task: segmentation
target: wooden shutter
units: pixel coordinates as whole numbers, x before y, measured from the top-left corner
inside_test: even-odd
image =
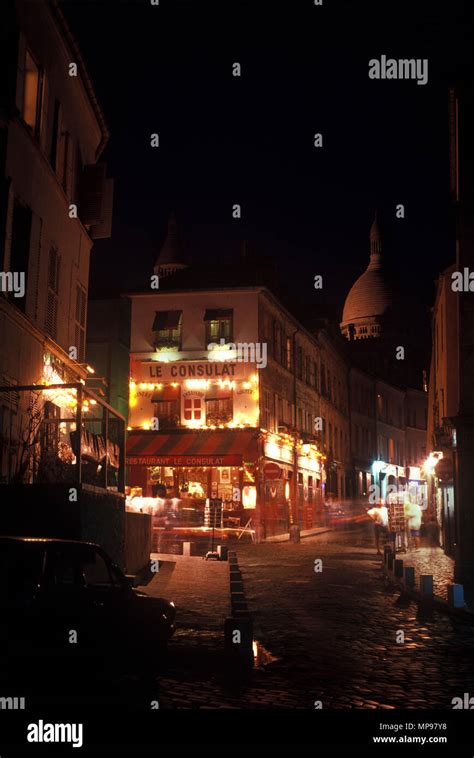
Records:
[[[114,188],[114,183],[113,179],[106,179],[103,200],[103,213],[101,222],[92,226],[91,229],[91,235],[92,239],[99,239],[110,238],[112,229],[113,196]]]
[[[81,362],[85,359],[85,337],[86,315],[86,291],[79,283],[76,287],[75,335],[75,342],[78,352],[78,357]]]
[[[48,277],[47,300],[47,304],[45,322],[45,330],[54,340],[57,336],[57,324],[58,304],[60,269],[60,258],[58,252],[55,248],[51,248],[49,254]]]
[[[103,219],[103,212],[106,177],[106,163],[100,163],[98,164],[90,164],[83,167],[80,184],[79,207],[79,215],[82,222],[89,225],[100,224]]]

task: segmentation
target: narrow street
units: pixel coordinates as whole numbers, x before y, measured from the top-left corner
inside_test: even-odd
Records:
[[[288,543],[239,546],[238,555],[248,604],[253,615],[255,638],[275,660],[255,669],[250,682],[232,689],[226,681],[223,671],[223,636],[214,626],[193,623],[186,607],[181,610],[185,623],[181,625],[170,647],[170,664],[160,679],[156,695],[162,708],[287,708],[314,709],[318,700],[323,708],[380,708],[451,709],[451,698],[474,692],[473,627],[444,614],[422,615],[414,603],[398,604],[399,593],[388,586],[382,575],[369,530],[364,526],[310,538],[297,545]],[[314,571],[316,559],[322,559],[322,572]],[[397,643],[397,634],[404,632],[404,644]],[[206,604],[212,599],[210,586]]]

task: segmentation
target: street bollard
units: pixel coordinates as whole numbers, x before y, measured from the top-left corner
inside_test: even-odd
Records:
[[[387,555],[387,571],[391,572],[392,570],[393,572],[394,560],[395,560],[393,551]]]
[[[415,568],[411,566],[404,567],[404,581],[406,588],[412,590],[415,585]]]
[[[394,576],[398,578],[402,578],[403,576],[403,560],[401,559],[395,559],[394,562]]]
[[[191,542],[183,542],[183,556],[189,557],[191,556],[191,552],[192,544]]]
[[[300,541],[300,529],[298,525],[296,524],[292,524],[289,529],[290,541],[296,544],[301,542]]]
[[[387,566],[388,555],[392,553],[393,552],[391,546],[389,545],[385,545],[384,547],[383,556],[383,560],[384,566]]]
[[[217,550],[219,557],[221,561],[225,561],[228,560],[228,546],[226,545],[217,545]]]
[[[448,604],[451,609],[455,609],[464,608],[465,604],[464,599],[464,589],[462,584],[452,583],[448,585]]]
[[[433,575],[420,575],[420,587],[421,599],[425,602],[433,600]]]

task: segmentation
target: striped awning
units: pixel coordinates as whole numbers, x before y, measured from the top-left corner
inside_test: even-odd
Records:
[[[258,454],[257,440],[258,429],[227,430],[194,430],[174,432],[133,431],[128,433],[127,443],[126,464],[131,465],[197,466],[223,466],[240,465],[244,462],[255,462]]]

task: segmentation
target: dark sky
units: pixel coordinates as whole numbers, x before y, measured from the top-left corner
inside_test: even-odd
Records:
[[[244,238],[264,254],[271,255],[290,294],[309,308],[322,303],[338,311],[351,284],[368,263],[368,233],[376,207],[381,215],[387,259],[407,291],[429,306],[437,273],[450,263],[454,255],[448,188],[447,87],[450,78],[472,67],[474,2],[409,2],[324,0],[321,8],[311,0],[220,2],[161,0],[158,8],[144,2],[74,0],[62,3],[90,71],[112,135],[104,156],[116,183],[113,237],[94,246],[91,273],[91,293],[131,290],[144,287],[164,235],[170,208],[175,208],[192,259],[219,262],[235,254]],[[368,60],[384,55],[395,58],[429,58],[429,82],[424,87],[413,81],[375,81],[368,79]],[[242,203],[243,219],[238,222],[231,217],[231,204]],[[324,275],[323,292],[313,290],[314,274]],[[323,132],[324,148],[313,148],[313,133]],[[405,204],[406,220],[395,219],[395,204]],[[231,76],[234,60],[242,64],[241,79]],[[150,148],[150,133],[160,134],[160,148]]]

